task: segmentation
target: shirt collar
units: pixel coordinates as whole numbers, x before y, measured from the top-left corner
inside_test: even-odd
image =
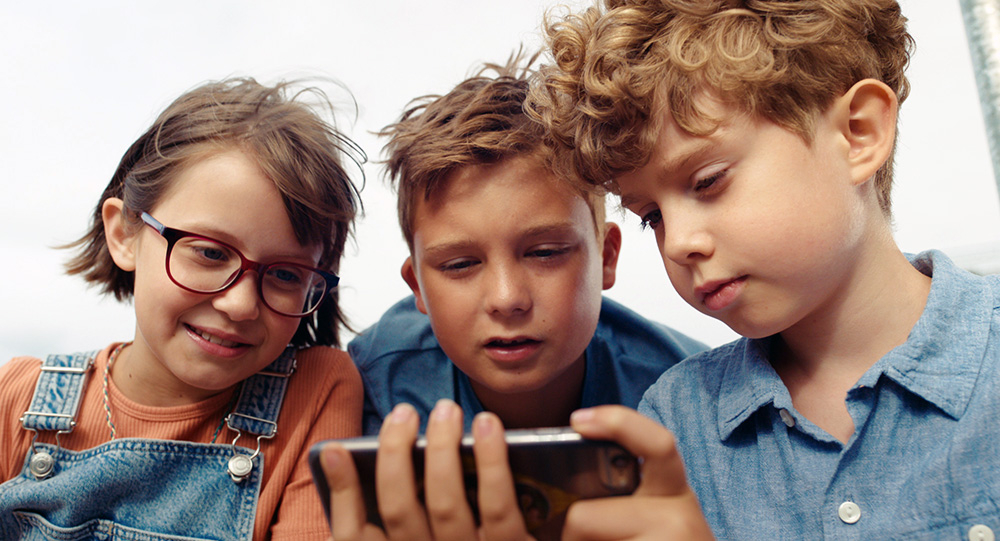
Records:
[[[907,341],[891,351],[868,370],[855,385],[873,387],[883,374],[914,394],[933,404],[953,418],[959,418],[967,407],[985,355],[994,307],[1000,304],[1000,291],[994,291],[986,279],[958,268],[942,252],[930,251],[909,258],[918,270],[932,277],[931,290],[923,313],[912,330]],[[756,411],[768,404],[778,408],[792,408],[790,395],[767,359],[771,338],[740,340],[732,350],[725,369],[719,395],[718,422],[720,437],[723,441]]]
[[[911,332],[907,342],[892,350],[863,376],[858,385],[874,385],[882,373],[906,389],[935,405],[950,416],[957,419],[963,414],[970,400],[985,357],[989,334],[998,295],[987,279],[960,269],[941,252],[932,251],[909,257],[912,264],[923,273],[932,277],[931,290],[923,313]]]
[[[767,354],[770,349],[771,338],[757,339],[748,339],[744,338],[733,344],[730,358],[725,360],[727,364],[723,371],[723,376],[720,389],[718,411],[718,426],[721,440],[727,439],[732,432],[758,410],[768,404],[774,403],[776,407],[791,407],[790,395],[777,374],[767,360]]]

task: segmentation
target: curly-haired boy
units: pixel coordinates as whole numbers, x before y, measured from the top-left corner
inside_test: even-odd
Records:
[[[1000,280],[965,273],[938,251],[905,256],[892,238],[890,196],[898,107],[909,91],[904,72],[913,44],[895,0],[607,0],[603,5],[554,21],[548,28],[553,60],[530,98],[531,110],[548,128],[560,163],[579,181],[609,187],[653,232],[672,285],[691,306],[727,324],[745,337],[672,367],[644,396],[638,410],[671,430],[672,435],[632,412],[607,408],[578,412],[572,426],[591,437],[613,437],[648,458],[642,487],[629,501],[588,501],[570,510],[569,533],[705,531],[695,498],[715,534],[726,539],[875,538],[992,538],[1000,523],[1000,455],[992,448],[998,435],[994,413],[1000,410]],[[682,481],[679,452],[690,488]]]

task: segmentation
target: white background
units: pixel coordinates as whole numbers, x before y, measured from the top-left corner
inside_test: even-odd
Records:
[[[41,355],[90,349],[133,336],[132,307],[102,298],[79,279],[63,276],[61,266],[68,254],[50,247],[78,238],[123,152],[174,97],[204,81],[245,74],[265,82],[308,75],[332,77],[346,85],[357,101],[359,112],[339,125],[378,162],[382,142],[370,134],[394,120],[412,97],[447,91],[484,61],[502,62],[521,43],[537,47],[542,13],[560,0],[381,0],[376,2],[296,0],[279,3],[256,0],[144,2],[95,0],[83,3],[19,2],[0,0],[0,102],[3,106],[0,141],[0,363],[17,354]],[[964,263],[984,255],[995,260],[1000,244],[1000,210],[958,0],[903,0],[918,47],[910,71],[913,93],[903,107],[894,199],[897,239],[905,252],[940,247]],[[397,271],[407,252],[397,227],[393,195],[385,187],[378,163],[369,163],[363,198],[366,211],[342,267],[342,304],[358,329],[373,323],[382,311],[408,291]],[[636,219],[612,212],[625,233],[618,283],[607,295],[714,346],[735,337],[729,329],[684,305],[670,288],[649,233],[640,233]]]

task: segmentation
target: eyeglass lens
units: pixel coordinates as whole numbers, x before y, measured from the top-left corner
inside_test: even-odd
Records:
[[[205,293],[216,292],[228,286],[238,277],[242,262],[240,254],[229,247],[206,238],[184,237],[177,240],[168,257],[167,269],[172,279],[186,288]],[[259,278],[261,296],[264,303],[277,312],[289,315],[300,315],[311,312],[322,300],[326,290],[326,280],[324,276],[309,268],[292,264],[272,264],[264,267]]]

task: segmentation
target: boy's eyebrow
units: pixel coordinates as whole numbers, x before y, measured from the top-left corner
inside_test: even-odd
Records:
[[[562,222],[552,223],[530,227],[522,232],[522,236],[531,237],[541,236],[553,233],[573,232],[575,227],[574,223],[567,221]]]
[[[679,154],[672,156],[658,164],[652,164],[655,169],[657,176],[662,176],[664,172],[678,170],[687,167],[689,163],[703,156],[719,144],[718,142],[706,137],[704,138],[698,138],[696,142],[693,142]],[[626,207],[637,202],[638,198],[628,194],[621,196],[620,205]]]
[[[555,233],[563,234],[564,233],[575,233],[575,223],[568,221],[562,221],[560,222],[543,224],[535,226],[529,227],[519,232],[519,236],[527,238],[542,236]],[[423,251],[425,257],[432,257],[438,254],[447,254],[452,252],[465,250],[476,247],[477,243],[471,240],[465,239],[460,240],[446,241],[427,246]]]
[[[476,245],[472,240],[458,240],[456,241],[447,241],[439,243],[426,247],[423,251],[425,257],[432,257],[438,254],[446,254],[452,252],[466,250]]]

